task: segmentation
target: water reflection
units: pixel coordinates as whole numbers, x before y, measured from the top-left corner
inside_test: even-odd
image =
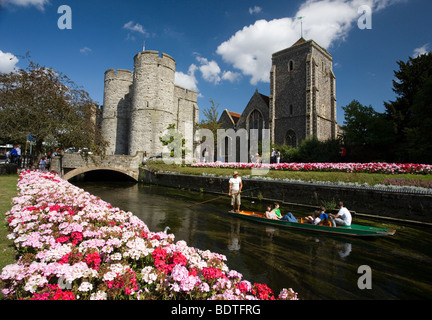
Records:
[[[184,240],[191,246],[204,250],[209,250],[226,255],[229,267],[242,273],[245,279],[259,283],[267,283],[276,293],[285,287],[292,287],[302,299],[430,299],[432,295],[432,278],[429,268],[432,262],[431,253],[432,238],[430,229],[384,224],[365,220],[356,222],[397,229],[396,236],[370,240],[315,234],[297,230],[288,230],[239,219],[226,214],[230,207],[228,198],[190,207],[191,204],[211,199],[211,195],[145,185],[106,183],[80,183],[79,186],[109,202],[113,205],[132,212],[143,220],[152,231],[162,231],[168,226],[177,240]],[[373,272],[373,290],[360,290],[356,284],[360,276],[357,272],[361,265],[369,265]],[[285,207],[283,212],[290,211],[299,217],[311,214],[303,208]],[[244,199],[244,206],[255,209],[266,204],[253,204]]]

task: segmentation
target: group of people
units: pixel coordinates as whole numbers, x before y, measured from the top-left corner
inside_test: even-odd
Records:
[[[9,150],[6,154],[6,158],[7,162],[11,163],[15,163],[19,165],[20,165],[21,161],[21,145],[14,145],[13,149],[9,152]]]
[[[338,226],[350,226],[352,221],[352,216],[349,210],[344,206],[342,200],[337,203],[338,214],[326,214],[326,208],[322,206],[317,210],[315,210],[314,214],[303,219],[297,220],[291,212],[288,212],[286,215],[282,216],[279,207],[280,207],[278,203],[274,203],[274,207],[272,210],[271,206],[267,206],[267,210],[265,213],[265,217],[269,219],[286,221],[293,222],[310,223],[308,224],[327,226],[335,227]]]
[[[286,215],[282,216],[280,209],[280,205],[277,203],[275,203],[274,206],[273,210],[270,205],[268,207],[267,205],[267,210],[265,213],[265,215],[267,219],[278,220],[293,222],[299,222],[291,212],[288,212]]]
[[[279,149],[275,150],[273,147],[270,155],[270,163],[275,163],[279,164],[280,162],[281,154]]]
[[[300,220],[300,222],[314,224],[314,225],[337,226],[350,226],[352,221],[352,216],[349,210],[344,205],[342,201],[339,201],[336,206],[338,210],[337,214],[326,213],[326,208],[322,206],[317,210],[315,211],[313,215]],[[231,203],[234,212],[239,212],[241,204],[241,196],[243,185],[241,177],[239,175],[238,171],[234,171],[233,176],[229,181],[229,196],[231,196]],[[279,203],[274,203],[274,208],[268,206],[264,216],[268,219],[279,220],[293,222],[299,222],[291,212],[284,215],[281,214]]]

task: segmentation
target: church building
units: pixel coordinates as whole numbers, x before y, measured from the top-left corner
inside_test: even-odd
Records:
[[[296,147],[306,138],[315,137],[321,141],[338,138],[338,129],[336,109],[335,76],[333,72],[332,57],[327,51],[312,40],[301,38],[291,47],[272,54],[272,67],[270,73],[270,95],[267,96],[256,91],[251,98],[242,114],[231,112],[225,109],[219,120],[223,129],[233,129],[237,130],[243,128],[248,131],[252,129],[270,129],[271,143],[279,145],[288,145]]]

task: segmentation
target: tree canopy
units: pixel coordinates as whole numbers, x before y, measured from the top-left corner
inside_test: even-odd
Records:
[[[28,67],[8,74],[0,74],[0,122],[2,126],[1,137],[16,141],[26,141],[28,134],[35,138],[35,166],[41,157],[43,143],[47,141],[55,141],[56,145],[61,148],[73,147],[78,148],[86,148],[90,151],[100,153],[104,151],[106,143],[102,138],[100,131],[96,123],[96,115],[98,108],[87,92],[80,88],[66,76],[49,68],[30,62]]]

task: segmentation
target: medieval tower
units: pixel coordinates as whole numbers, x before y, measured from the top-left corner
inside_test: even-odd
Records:
[[[197,93],[175,85],[174,81],[176,64],[172,57],[164,53],[160,54],[156,51],[144,51],[137,54],[134,58],[134,71],[109,69],[105,73],[104,103],[102,113],[102,134],[109,143],[106,153],[110,155],[119,154],[135,155],[139,151],[144,151],[153,156],[160,156],[163,151],[163,146],[159,138],[163,135],[169,125],[173,124],[186,139],[186,149],[193,150],[193,135],[195,123],[198,123],[199,112],[197,104]]]
[[[338,138],[338,128],[336,110],[335,76],[333,72],[333,66],[332,57],[327,51],[312,40],[300,39],[290,47],[272,54],[272,67],[270,73],[270,95],[266,96],[256,91],[241,114],[231,112],[227,110],[223,112],[219,121],[224,129],[231,128],[237,130],[243,128],[247,130],[254,129],[270,129],[271,142],[278,145],[288,145],[297,147],[304,139],[314,137],[321,141]]]
[[[269,111],[270,115],[269,124],[274,143],[296,146],[303,140],[309,137],[315,137],[319,140],[335,139],[337,135],[335,80],[332,65],[332,56],[324,49],[312,40],[308,41],[302,38],[289,48],[273,54],[272,59],[272,67],[270,77],[270,94]]]

